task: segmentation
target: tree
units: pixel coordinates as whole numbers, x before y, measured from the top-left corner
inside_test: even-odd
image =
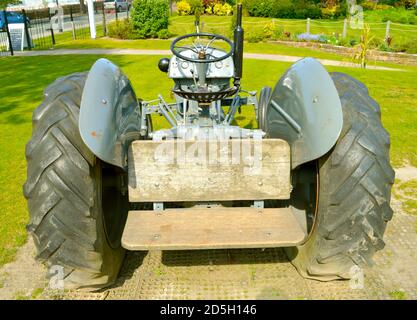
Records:
[[[81,13],[86,13],[87,11],[87,7],[84,1],[85,0],[80,0],[80,9]]]
[[[6,9],[8,5],[13,4],[17,4],[21,3],[21,0],[0,0],[0,10],[2,10]]]

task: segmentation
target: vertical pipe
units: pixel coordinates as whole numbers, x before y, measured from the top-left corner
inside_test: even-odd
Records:
[[[7,12],[8,11],[4,10],[4,14],[6,30],[7,35],[9,44],[9,49],[12,56],[14,55],[14,50],[13,50],[11,38],[9,28],[7,16]]]
[[[88,10],[88,14],[90,30],[90,35],[91,39],[95,39],[96,37],[95,19],[94,10],[94,5],[93,0],[87,0],[88,7],[87,5]]]
[[[307,18],[306,31],[306,32],[309,36],[310,32],[310,18]]]
[[[22,9],[22,13],[24,21],[24,25],[25,31],[26,41],[28,49],[31,50],[31,43],[30,36],[27,23],[27,18],[25,9]]]
[[[235,69],[235,85],[238,86],[240,85],[240,79],[242,78],[243,70],[243,60],[244,38],[244,31],[242,27],[242,4],[237,4],[237,22],[236,27],[234,31],[234,56],[233,54]]]

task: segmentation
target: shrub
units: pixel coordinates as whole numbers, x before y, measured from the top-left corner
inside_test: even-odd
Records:
[[[393,8],[392,6],[384,4],[377,4],[375,8],[375,10],[385,10]]]
[[[377,4],[374,2],[370,1],[366,1],[362,3],[361,2],[361,6],[362,6],[364,10],[372,10],[376,9]]]
[[[168,28],[169,10],[168,1],[162,0],[134,0],[133,4],[133,8],[131,16],[132,24],[137,37],[142,38],[157,37],[159,31]]]
[[[118,20],[110,22],[107,26],[108,36],[112,38],[125,39],[129,39],[133,37],[133,27],[131,23],[126,19],[122,19],[124,20]]]
[[[265,25],[263,31],[266,38],[272,38],[273,34],[274,35],[276,28],[275,24],[271,22]]]
[[[411,40],[409,41],[397,44],[394,45],[393,48],[395,51],[404,52],[412,54],[417,54],[417,43],[415,40]]]
[[[225,3],[222,8],[222,13],[223,11],[224,15],[227,15],[228,16],[233,14],[233,9],[232,5],[231,5],[227,3]]]
[[[180,15],[189,15],[191,12],[191,5],[185,0],[181,0],[181,1],[177,3],[177,8],[179,16]]]
[[[321,18],[328,19],[335,19],[346,16],[347,9],[345,3],[343,3],[343,4],[336,6],[321,8]]]
[[[218,3],[214,5],[212,11],[215,15],[222,16],[227,16],[233,13],[233,9],[231,5],[227,3],[224,4]]]
[[[216,3],[212,8],[212,13],[216,15],[221,15],[221,10],[223,5],[220,3]]]
[[[198,15],[198,19],[203,12],[204,12],[204,8],[203,4],[201,0],[189,0],[189,1],[191,8],[191,14],[197,15],[195,16],[197,17]]]
[[[250,43],[255,43],[260,42],[266,39],[265,35],[262,31],[258,30],[252,30],[254,31],[249,31],[246,36],[246,40]]]
[[[159,39],[168,39],[173,35],[167,30],[169,29],[163,29],[159,31],[158,30],[158,35],[157,35]]]
[[[296,18],[302,19],[309,18],[316,19],[322,17],[322,13],[318,5],[311,4],[306,1],[274,0],[243,0],[243,3],[248,12],[250,16],[261,17],[266,17],[285,18],[289,19]]]
[[[411,9],[415,7],[416,5],[416,1],[414,0],[401,0],[400,3],[403,6],[407,9]]]

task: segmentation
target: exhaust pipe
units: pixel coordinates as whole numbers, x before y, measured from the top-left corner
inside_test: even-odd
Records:
[[[240,86],[240,79],[242,78],[243,66],[243,58],[244,36],[244,31],[242,27],[242,4],[237,4],[237,23],[234,32],[234,55],[233,55],[235,70],[234,84],[238,87]]]

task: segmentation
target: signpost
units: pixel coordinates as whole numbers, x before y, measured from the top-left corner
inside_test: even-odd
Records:
[[[90,35],[91,39],[95,39],[96,37],[95,17],[94,14],[94,4],[93,0],[87,0],[88,13],[90,28]]]
[[[23,23],[12,23],[14,24],[9,24],[8,27],[10,35],[10,43],[7,49],[10,50],[10,44],[11,46],[13,50],[14,51],[23,51],[24,47],[28,47],[28,41],[25,30],[25,24]]]

